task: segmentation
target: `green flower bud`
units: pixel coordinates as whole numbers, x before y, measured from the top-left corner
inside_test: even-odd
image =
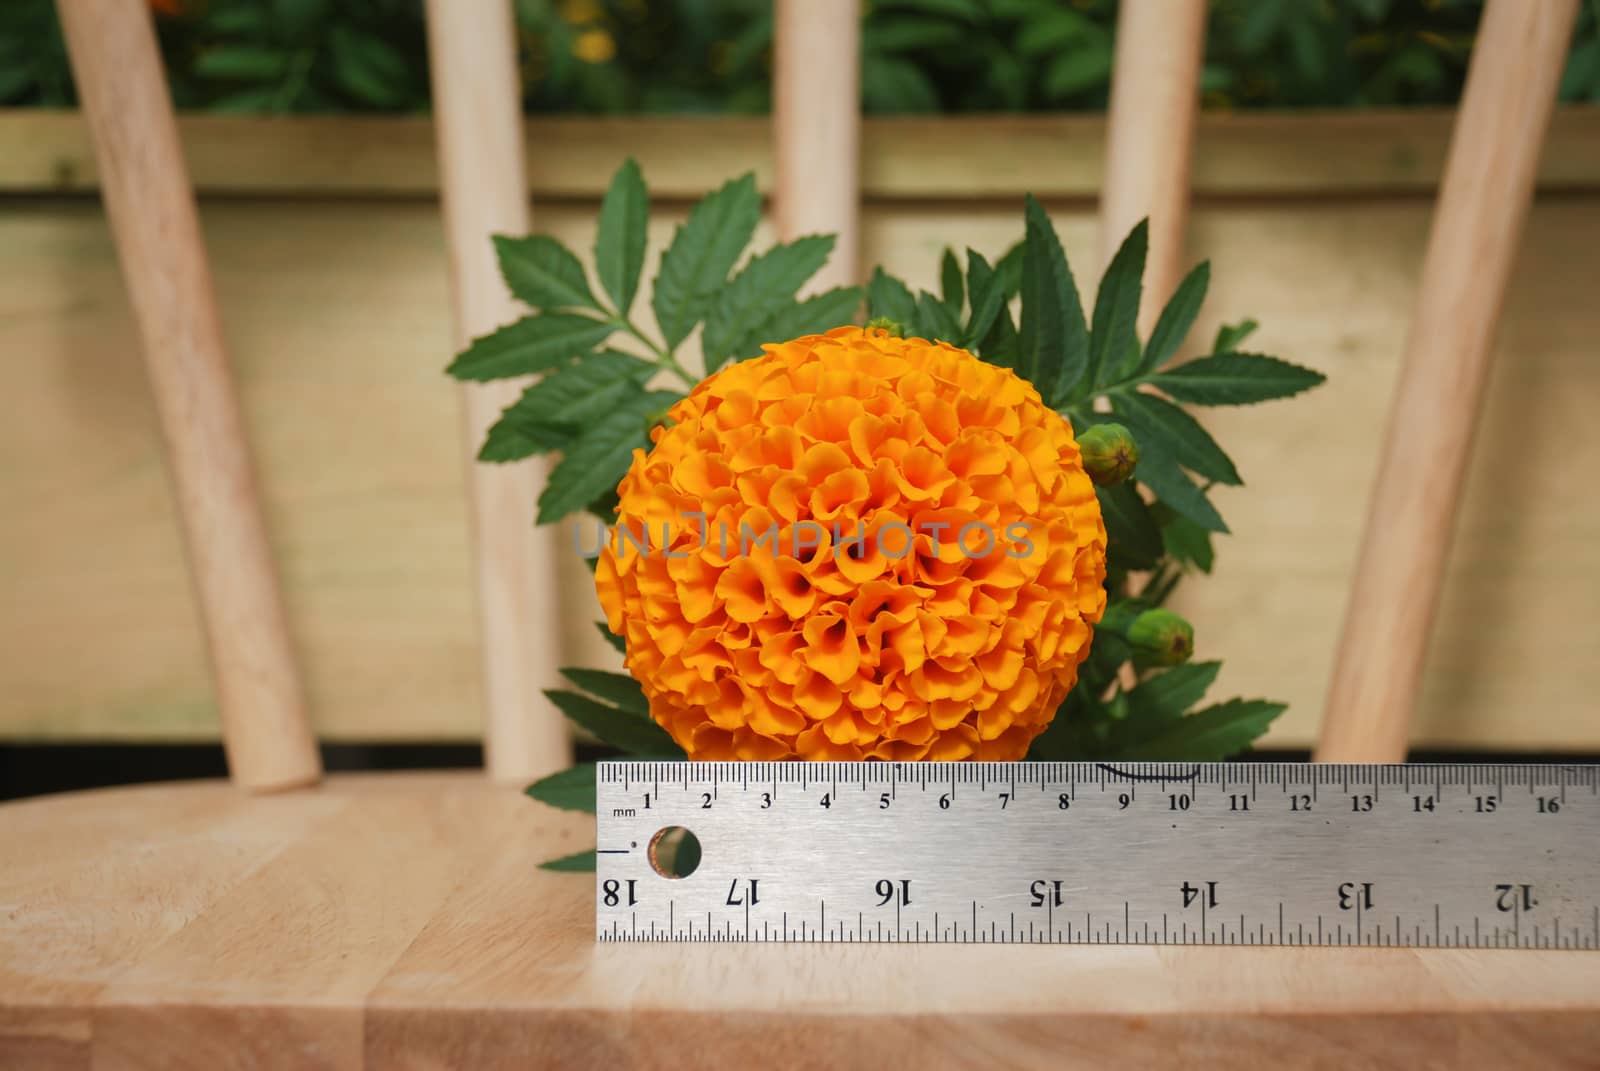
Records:
[[[1176,666],[1188,661],[1194,651],[1194,634],[1191,624],[1177,614],[1169,610],[1157,608],[1141,612],[1127,629],[1126,638],[1133,647],[1137,658],[1149,665],[1160,666]]]
[[[1139,449],[1131,433],[1121,424],[1106,423],[1091,426],[1077,438],[1084,466],[1094,484],[1101,486],[1113,486],[1121,483],[1133,475],[1139,459]]]
[[[904,337],[905,330],[903,324],[886,316],[880,316],[869,320],[865,325],[867,329],[880,329],[895,337]]]

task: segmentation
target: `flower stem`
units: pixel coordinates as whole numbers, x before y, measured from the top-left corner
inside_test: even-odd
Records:
[[[656,357],[656,363],[672,372],[691,390],[699,381],[663,347],[648,336],[626,316],[613,316],[612,322],[615,327],[626,332],[645,346]]]

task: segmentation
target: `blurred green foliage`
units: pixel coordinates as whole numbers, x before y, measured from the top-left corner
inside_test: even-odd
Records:
[[[415,111],[426,109],[429,96],[421,0],[152,0],[176,101],[180,108],[240,112]],[[1205,106],[1217,108],[1362,108],[1453,104],[1458,98],[1483,0],[1212,0],[1202,87]],[[603,114],[681,112],[762,113],[770,106],[771,0],[516,0],[528,111]],[[866,0],[861,93],[868,113],[1007,112],[1103,109],[1108,94],[1116,0]],[[75,99],[51,0],[5,0],[0,5],[0,105],[69,106]],[[1560,92],[1568,102],[1600,102],[1600,0],[1586,0]]]

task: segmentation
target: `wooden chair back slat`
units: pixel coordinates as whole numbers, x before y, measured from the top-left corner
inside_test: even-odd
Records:
[[[1578,0],[1488,0],[1438,200],[1391,422],[1383,450],[1316,757],[1326,761],[1402,761],[1496,326],[1524,224]],[[272,789],[315,782],[321,773],[256,490],[246,431],[234,390],[198,219],[148,12],[126,0],[75,0],[61,5],[62,20],[168,451],[213,666],[231,775],[247,789]],[[530,230],[514,29],[510,0],[428,0],[428,31],[446,228],[459,345],[520,315],[499,274],[489,236]],[[554,534],[531,525],[544,470],[539,466],[493,467],[468,463],[486,707],[486,757],[492,777],[526,779],[563,767],[572,757],[566,725],[540,692],[557,683],[561,634]],[[1141,327],[1147,331],[1181,277],[1205,17],[1205,0],[1124,0],[1120,10],[1099,228],[1104,263],[1140,217],[1152,221]],[[775,218],[781,238],[834,232],[839,244],[813,289],[854,283],[860,275],[860,0],[775,0]],[[520,383],[463,387],[468,459]]]
[[[106,204],[164,437],[209,650],[230,773],[236,783],[250,790],[279,789],[316,782],[322,774],[258,497],[247,433],[235,392],[204,244],[148,8],[128,0],[73,0],[58,5],[79,93],[91,133]]]
[[[1533,193],[1538,157],[1549,121],[1577,8],[1577,0],[1489,0],[1481,24],[1437,202],[1400,378],[1380,463],[1316,754],[1320,761],[1403,761],[1474,430],[1488,376],[1495,329]]]
[[[807,234],[834,233],[838,241],[829,262],[808,285],[813,292],[858,282],[860,270],[860,7],[859,0],[775,0],[774,63],[774,127],[776,143],[775,217],[780,238],[790,240]]]
[[[1139,219],[1149,218],[1149,248],[1139,326],[1146,335],[1187,268],[1183,253],[1188,214],[1191,168],[1199,95],[1199,75],[1204,46],[1206,0],[1124,0],[1119,9],[1108,126],[1105,170],[1101,193],[1099,234],[1102,266],[1107,264]]]
[[[571,740],[564,721],[541,691],[557,684],[561,637],[557,574],[557,540],[553,529],[535,527],[536,502],[547,471],[541,458],[518,466],[486,466],[473,461],[488,428],[521,393],[523,382],[462,385],[476,589],[486,709],[485,754],[490,777],[524,781],[562,768],[571,762]],[[513,15],[509,0],[427,0],[427,18],[434,107],[458,345],[488,333],[522,315],[501,278],[490,235],[528,233],[530,225]]]

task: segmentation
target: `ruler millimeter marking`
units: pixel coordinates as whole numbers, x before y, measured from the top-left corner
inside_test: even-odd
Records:
[[[1333,765],[1246,763],[746,763],[606,762],[597,772],[597,940],[608,941],[1088,943],[1597,949],[1600,945],[1600,767],[1569,765]],[[687,877],[664,877],[655,845],[667,829],[688,829],[701,845],[699,864]]]

